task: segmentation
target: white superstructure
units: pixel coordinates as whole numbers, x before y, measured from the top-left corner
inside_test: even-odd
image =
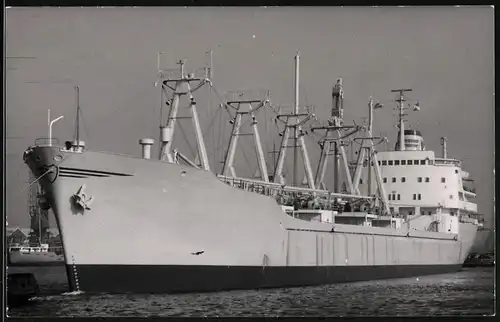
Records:
[[[477,212],[477,206],[474,202],[476,195],[468,173],[462,169],[461,161],[447,157],[446,138],[441,138],[442,150],[442,157],[437,157],[434,151],[427,150],[420,130],[408,129],[404,130],[404,105],[405,99],[402,93],[410,90],[395,90],[401,92],[398,100],[400,112],[399,121],[399,126],[404,132],[399,131],[394,151],[377,152],[379,166],[382,182],[386,195],[381,197],[388,203],[390,212],[393,216],[403,218],[408,227],[413,229],[449,233],[458,233],[459,222],[470,222],[478,224],[474,216]],[[361,194],[381,193],[377,187],[377,183],[372,179],[375,175],[373,161],[364,160],[362,173],[359,180],[359,190]],[[414,111],[420,110],[418,103],[414,106]]]

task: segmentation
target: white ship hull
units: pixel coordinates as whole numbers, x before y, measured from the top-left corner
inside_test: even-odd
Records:
[[[63,151],[55,147],[36,147],[26,156],[27,163],[38,177],[45,172],[49,165],[56,165],[53,172],[46,175],[40,180],[49,198],[60,229],[69,276],[72,289],[91,292],[185,292],[310,285],[444,273],[459,270],[468,254],[476,233],[476,225],[461,222],[459,234],[453,234],[310,222],[289,217],[272,198],[233,188],[221,182],[212,173],[184,166],[111,154],[91,152],[77,153]],[[72,196],[85,184],[85,194],[94,200],[89,210],[80,211],[74,204]]]

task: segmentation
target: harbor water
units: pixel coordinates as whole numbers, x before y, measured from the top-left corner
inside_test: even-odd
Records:
[[[144,295],[128,294],[124,295],[98,294],[93,295],[68,293],[65,267],[57,267],[9,268],[9,272],[33,272],[40,284],[41,296],[35,298],[26,306],[10,309],[7,315],[11,317],[199,317],[246,316],[255,317],[274,316],[310,316],[314,317],[365,316],[380,316],[493,315],[495,311],[494,286],[494,267],[474,268],[463,268],[460,272],[433,276],[318,286],[312,287],[235,291],[213,293],[169,295]]]

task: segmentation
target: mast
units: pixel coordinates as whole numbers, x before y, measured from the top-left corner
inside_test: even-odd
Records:
[[[383,107],[383,105],[379,103],[373,104],[373,100],[371,96],[368,103],[369,110],[368,127],[366,130],[367,137],[355,138],[362,141],[354,175],[353,183],[355,191],[359,193],[359,189],[358,186],[360,181],[365,155],[365,150],[366,150],[368,161],[369,162],[367,167],[368,171],[368,195],[371,197],[373,193],[372,190],[372,170],[373,168],[379,195],[385,213],[389,213],[389,208],[385,191],[384,184],[383,186],[381,171],[378,162],[377,152],[375,149],[374,139],[379,139],[380,141],[377,145],[385,141],[385,138],[378,137],[374,137],[372,132],[373,130],[373,110],[378,109]],[[364,142],[368,140],[368,145]]]
[[[236,149],[238,142],[238,137],[246,135],[252,135],[254,139],[255,148],[258,164],[258,169],[262,181],[269,182],[268,172],[257,123],[256,115],[260,109],[268,104],[269,100],[269,91],[266,90],[264,93],[255,95],[251,93],[239,92],[229,92],[224,94],[230,98],[225,100],[226,106],[234,109],[236,114],[232,121],[233,126],[226,156],[223,166],[222,175],[234,177],[237,177],[236,172],[233,166]],[[253,133],[241,133],[242,121],[244,117],[248,119]]]
[[[160,141],[158,152],[158,158],[161,159],[162,155],[162,143],[161,145],[162,139],[162,135],[163,115],[164,108],[163,99],[164,92],[160,85],[160,124],[159,143]],[[164,53],[160,51],[157,54],[157,71],[159,77],[161,74],[161,55]],[[155,87],[157,87],[159,82],[155,82]]]
[[[209,79],[212,80],[213,70],[213,50],[211,49],[205,54],[208,54],[209,58],[209,65],[207,73]],[[213,90],[212,86],[208,86],[209,97],[208,101],[209,105],[209,111],[213,111],[212,104]],[[216,166],[217,158],[217,154],[215,148],[213,151],[213,156],[212,161],[213,159],[214,172],[217,172],[217,164]],[[213,142],[215,142],[215,133],[213,130],[211,135],[212,141]]]
[[[292,185],[297,187],[298,173],[298,151],[297,147],[298,141],[298,125],[300,119],[296,118],[296,125],[294,128],[294,144],[293,149],[294,147],[293,162],[293,172]],[[300,57],[300,53],[298,50],[295,59],[295,84],[294,107],[294,114],[299,115],[299,71]]]
[[[81,113],[79,98],[79,87],[80,86],[76,85],[74,86],[75,92],[75,101],[76,117],[75,132],[73,138],[72,147],[70,148],[74,151],[82,152],[85,146],[84,142],[80,140],[80,111]],[[53,122],[56,120],[52,121]]]
[[[191,116],[183,118],[191,118],[195,132],[198,153],[201,163],[201,168],[207,171],[211,170],[210,169],[209,161],[196,107],[196,102],[193,96],[194,92],[209,82],[207,67],[203,69],[203,75],[197,76],[194,73],[186,74],[184,66],[186,61],[178,60],[179,69],[175,70],[159,70],[159,74],[161,81],[161,90],[165,92],[168,88],[173,91],[173,98],[165,103],[170,106],[166,123],[160,127],[161,133],[160,137],[161,147],[160,160],[166,160],[171,163],[177,163],[176,153],[172,153],[172,144],[177,120],[181,118],[177,114],[179,110],[179,103],[182,96],[189,98],[189,108],[191,112]],[[197,81],[197,83],[193,88],[190,84]]]
[[[372,194],[372,160],[371,153],[368,153],[368,195],[371,196]],[[369,102],[369,109],[368,128],[368,132],[372,134],[373,126],[373,101],[372,97],[370,97]]]
[[[315,115],[308,113],[299,113],[299,63],[300,55],[298,51],[295,57],[295,96],[293,109],[290,113],[278,114],[276,119],[284,123],[284,129],[280,136],[282,137],[276,165],[274,172],[273,179],[274,183],[286,184],[283,173],[284,162],[287,148],[289,148],[288,142],[291,137],[294,141],[292,146],[294,150],[293,161],[292,186],[299,186],[298,171],[298,159],[299,147],[302,154],[305,174],[307,179],[309,188],[315,189],[315,184],[308,153],[304,137],[307,133],[302,130],[301,126],[310,120]],[[281,120],[283,117],[285,121]],[[291,131],[293,128],[293,135]]]
[[[442,158],[446,159],[447,157],[447,137],[441,137],[442,151]]]
[[[79,116],[80,112],[79,99],[79,86],[75,85],[75,96],[76,114],[76,143],[77,149],[78,149],[80,145],[79,126]]]
[[[405,151],[404,134],[404,116],[407,114],[404,114],[404,107],[405,109],[404,102],[406,101],[404,97],[404,92],[409,92],[413,90],[411,89],[396,89],[390,91],[399,93],[399,97],[400,98],[395,101],[399,103],[398,109],[399,107],[399,151]]]
[[[339,172],[340,164],[339,151],[338,146],[338,142],[336,141],[334,141],[334,164],[333,168],[334,174],[334,191],[335,193],[339,193],[340,181]]]
[[[343,81],[340,77],[332,88],[332,105],[331,116],[328,121],[328,125],[324,126],[316,126],[311,128],[312,132],[319,130],[325,130],[324,138],[319,142],[321,150],[320,158],[316,174],[316,186],[320,187],[324,187],[324,180],[329,156],[333,155],[334,159],[333,169],[334,175],[334,192],[338,193],[340,189],[340,159],[342,158],[348,189],[351,194],[356,194],[353,184],[347,154],[344,148],[345,144],[342,140],[358,132],[361,128],[357,126],[347,126],[343,125]],[[341,130],[351,130],[347,133],[341,133]],[[331,149],[333,145],[333,154],[331,154]],[[330,136],[336,133],[337,137]]]

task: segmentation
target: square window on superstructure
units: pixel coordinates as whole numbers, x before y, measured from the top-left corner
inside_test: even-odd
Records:
[[[391,200],[391,194],[388,195],[388,200]]]
[[[408,165],[412,165],[413,164],[413,160],[407,160]]]
[[[363,179],[361,178],[360,177],[359,184],[363,184]]]
[[[392,194],[392,200],[396,200],[396,194]]]
[[[423,216],[425,215],[425,211],[422,210],[420,213],[422,217]]]
[[[388,165],[392,166],[393,164],[393,160],[389,160],[388,163]]]
[[[419,160],[414,160],[414,165],[419,165]]]
[[[406,165],[406,160],[401,160],[401,165]]]
[[[421,194],[418,194],[418,200],[421,200]]]
[[[430,182],[430,178],[428,177],[426,177],[425,180],[426,183]]]
[[[398,166],[400,164],[400,160],[395,160],[394,163],[394,165]]]
[[[428,211],[428,215],[431,216],[432,215],[432,211]]]
[[[420,165],[425,165],[426,164],[426,160],[424,159],[425,160],[420,160]]]
[[[384,177],[383,179],[383,183],[387,183],[387,178]]]
[[[418,177],[417,181],[420,183],[421,181],[422,183],[422,177]]]
[[[455,173],[458,174],[459,173],[458,169],[455,169]]]
[[[397,200],[400,200],[400,194],[397,194]]]
[[[401,181],[402,183],[406,182],[406,178],[405,177],[401,177]]]
[[[392,177],[392,182],[395,183],[396,182],[396,178],[394,177]]]
[[[416,200],[416,194],[413,194],[413,200]]]
[[[446,181],[446,180],[443,176],[441,179],[442,184],[443,183],[447,182]]]
[[[382,165],[385,166],[387,165],[387,161],[386,160],[382,160]]]
[[[379,167],[381,164],[381,162],[379,160],[378,163]]]

